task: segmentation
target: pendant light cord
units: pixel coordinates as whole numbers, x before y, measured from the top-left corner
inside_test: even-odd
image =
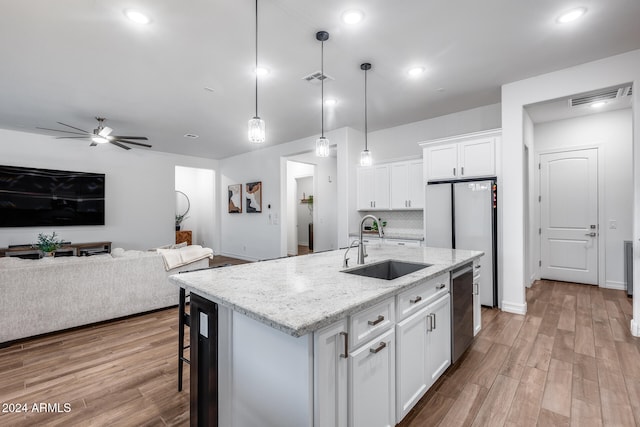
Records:
[[[367,71],[365,68],[364,73],[365,71],[364,86],[364,100],[365,122],[365,151],[368,151],[368,140],[367,136],[368,130],[367,115],[368,117],[367,110]]]
[[[255,117],[258,117],[258,0],[255,0],[255,71],[254,69],[255,75]]]
[[[324,78],[325,80],[324,71],[324,40],[321,43],[321,138],[324,138]]]

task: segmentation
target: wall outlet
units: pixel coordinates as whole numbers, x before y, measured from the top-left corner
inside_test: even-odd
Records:
[[[610,220],[609,223],[609,229],[617,229],[617,220]]]

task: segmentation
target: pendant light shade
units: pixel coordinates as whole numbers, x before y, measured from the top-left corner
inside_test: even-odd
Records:
[[[316,156],[321,157],[328,157],[330,153],[329,144],[329,140],[324,135],[324,82],[325,78],[324,73],[324,42],[329,39],[329,33],[325,31],[320,31],[316,33],[316,39],[321,42],[321,74],[320,78],[321,82],[321,136],[316,141]]]
[[[364,133],[365,139],[365,149],[361,152],[360,163],[361,166],[366,167],[370,166],[374,163],[371,154],[371,153],[368,149],[368,138],[367,105],[367,71],[371,69],[371,63],[363,63],[360,67],[364,72],[364,101],[365,123],[365,129]]]
[[[265,124],[264,120],[261,119],[258,114],[258,36],[258,0],[255,0],[255,116],[248,121],[248,138],[251,143],[264,143],[266,139]]]

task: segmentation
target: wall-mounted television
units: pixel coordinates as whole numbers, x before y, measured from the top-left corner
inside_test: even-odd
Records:
[[[65,171],[0,165],[0,227],[66,226],[89,225],[105,225],[105,174],[96,173]]]

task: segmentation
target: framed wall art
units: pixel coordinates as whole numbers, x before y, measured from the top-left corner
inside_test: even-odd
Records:
[[[258,213],[262,212],[262,184],[260,180],[259,182],[246,183],[246,213]]]
[[[242,213],[242,184],[233,184],[228,186],[228,213]]]

